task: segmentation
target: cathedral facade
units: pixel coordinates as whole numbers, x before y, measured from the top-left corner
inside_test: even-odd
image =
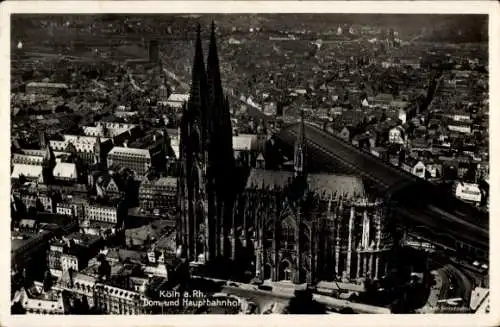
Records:
[[[228,256],[230,244],[228,236],[234,199],[233,184],[231,180],[234,166],[234,159],[232,145],[232,131],[228,100],[224,95],[221,80],[214,25],[212,26],[207,64],[205,68],[202,46],[200,26],[198,26],[192,75],[192,81],[189,100],[183,111],[180,127],[180,169],[178,183],[178,205],[177,238],[178,242],[184,249],[186,257],[190,260],[208,261],[217,257],[224,257]]]
[[[387,219],[388,213],[383,201],[370,197],[365,191],[363,181],[357,176],[331,174],[327,173],[308,173],[306,144],[302,120],[301,132],[295,146],[294,171],[276,171],[260,169],[252,169],[248,178],[245,191],[239,196],[234,212],[235,233],[232,239],[234,257],[238,256],[239,251],[253,252],[253,265],[256,277],[262,280],[280,281],[285,280],[297,284],[336,280],[349,281],[364,279],[378,279],[388,272],[393,243]]]
[[[307,147],[302,118],[300,134],[295,145],[293,171],[271,170],[260,168],[251,168],[243,191],[235,192],[233,177],[234,160],[228,102],[222,92],[214,29],[213,25],[206,70],[204,65],[199,29],[197,36],[190,97],[182,117],[180,146],[181,168],[178,184],[178,245],[182,246],[189,261],[208,261],[220,256],[240,263],[255,277],[261,280],[288,281],[297,284],[336,280],[351,281],[367,278],[374,279],[380,278],[388,272],[393,242],[389,228],[387,206],[381,201],[366,194],[362,179],[356,176],[325,173],[309,173],[307,167]]]

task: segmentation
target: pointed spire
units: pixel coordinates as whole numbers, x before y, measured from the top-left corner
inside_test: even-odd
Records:
[[[210,39],[209,50],[207,60],[207,76],[208,82],[209,100],[209,104],[212,108],[219,111],[221,106],[224,99],[220,70],[215,29],[215,24],[213,20],[212,22],[211,34]],[[217,119],[217,114],[214,118]]]
[[[43,158],[45,162],[49,163],[54,160],[55,160],[55,156],[50,145],[49,145],[45,147],[45,151],[44,156]]]
[[[194,58],[192,72],[192,77],[190,95],[188,104],[189,120],[188,124],[197,121],[198,129],[201,133],[200,138],[203,144],[193,144],[194,147],[203,151],[207,142],[208,124],[207,91],[207,83],[205,67],[203,55],[201,36],[201,27],[198,23]]]
[[[40,131],[39,134],[40,141],[40,145],[41,149],[44,149],[47,145],[47,135],[45,131]]]
[[[206,105],[206,93],[207,85],[205,67],[203,56],[203,53],[201,37],[201,28],[199,23],[197,29],[197,33],[195,47],[195,51],[192,70],[192,77],[190,95],[189,101],[189,105],[188,109],[195,119],[202,120],[202,116]]]

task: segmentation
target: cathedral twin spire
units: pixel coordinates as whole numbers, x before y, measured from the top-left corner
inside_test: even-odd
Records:
[[[205,125],[206,127],[208,119],[207,104],[207,84],[208,86],[204,62],[201,35],[201,29],[199,24],[197,28],[197,33],[194,58],[192,70],[192,78],[189,102],[188,103],[188,112],[189,118],[193,123],[196,122],[198,123],[202,133],[201,140],[206,140],[207,135],[205,134],[206,130]]]
[[[192,70],[192,78],[189,101],[185,112],[184,123],[190,125],[188,129],[192,131],[193,135],[199,134],[199,141],[193,140],[196,144],[192,144],[191,151],[196,152],[200,152],[200,154],[208,153],[208,160],[212,166],[217,166],[216,170],[226,170],[234,159],[232,145],[232,130],[228,99],[224,95],[221,77],[216,38],[215,24],[212,22],[210,41],[207,59],[207,64],[205,68],[201,36],[201,28],[198,23],[195,45],[195,49],[194,60]]]
[[[180,243],[186,246],[186,252],[189,259],[198,258],[200,251],[204,253],[206,260],[222,253],[222,249],[225,245],[220,244],[229,231],[223,228],[225,222],[230,220],[234,182],[233,177],[234,158],[232,144],[232,131],[228,100],[224,95],[221,79],[214,24],[212,22],[212,28],[206,66],[204,60],[201,36],[201,29],[199,24],[197,28],[191,86],[188,102],[184,107],[180,128],[181,167],[179,177],[179,231],[178,238]],[[199,241],[202,234],[203,241]]]

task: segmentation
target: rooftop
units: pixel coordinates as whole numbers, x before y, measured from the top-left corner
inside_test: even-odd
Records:
[[[241,134],[233,136],[232,140],[233,144],[233,149],[237,151],[240,151],[245,150],[243,151],[255,150],[255,149],[257,145],[257,135],[251,134]]]
[[[350,198],[366,195],[362,179],[356,176],[321,173],[316,173],[314,174],[308,174],[307,179],[309,189],[314,192],[320,195],[325,195],[328,199],[332,196],[344,196]],[[256,188],[261,189],[268,188],[273,189],[278,188],[283,189],[293,180],[293,172],[287,171],[276,171],[261,169],[251,169],[249,177],[247,181],[247,188]]]
[[[11,176],[13,178],[19,178],[21,175],[26,177],[33,178],[38,178],[42,175],[43,169],[44,168],[40,165],[18,164],[14,164],[14,167]]]
[[[26,85],[29,87],[47,87],[60,88],[67,89],[68,87],[68,85],[63,83],[59,83],[41,82],[31,82]]]
[[[172,93],[168,98],[167,102],[168,101],[177,102],[185,102],[189,100],[189,94],[184,94]]]
[[[174,177],[160,177],[160,178],[152,180],[151,181],[146,178],[144,178],[141,182],[141,186],[146,185],[155,185],[159,186],[176,187],[177,185],[177,179]]]
[[[108,156],[113,155],[119,155],[140,156],[148,158],[151,158],[150,151],[147,149],[132,148],[124,147],[117,147],[115,146],[108,154]]]
[[[67,239],[76,241],[74,242],[83,246],[87,246],[99,241],[100,237],[96,235],[86,234],[78,232],[74,232],[64,237]]]
[[[53,176],[57,178],[64,178],[75,179],[77,178],[77,174],[76,165],[73,163],[68,163],[58,162],[54,168],[53,172]]]
[[[30,162],[35,162],[38,164],[42,164],[43,159],[43,155],[31,155],[25,154],[13,153],[12,156],[12,161],[13,163]]]
[[[132,237],[133,238],[143,240],[143,241],[147,239],[148,235],[153,239],[159,239],[161,235],[165,234],[167,231],[172,229],[171,225],[168,221],[160,220],[153,220],[150,224],[142,226],[137,228],[127,229],[125,233],[127,239]]]
[[[21,152],[25,155],[40,157],[42,157],[44,156],[46,151],[42,149],[38,150],[39,149],[21,149]],[[54,151],[54,155],[56,158],[64,155],[68,155],[70,154],[66,152]]]

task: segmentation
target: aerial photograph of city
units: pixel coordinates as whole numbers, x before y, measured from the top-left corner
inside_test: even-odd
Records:
[[[489,159],[489,17],[485,14],[338,14],[310,13],[240,14],[12,14],[10,20],[10,315],[16,315],[319,314],[418,314],[453,313],[484,314],[490,312]]]

